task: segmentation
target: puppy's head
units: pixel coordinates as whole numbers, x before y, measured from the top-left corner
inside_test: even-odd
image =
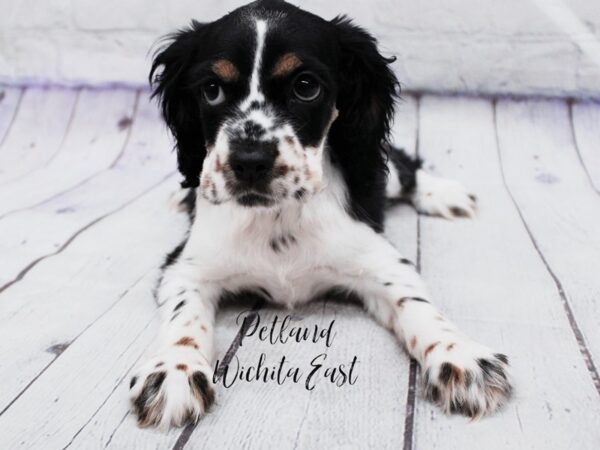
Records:
[[[156,95],[160,98],[164,117],[176,140],[179,169],[185,178],[183,186],[199,187],[203,196],[213,203],[232,201],[247,207],[270,207],[288,201],[304,201],[323,187],[323,153],[329,135],[336,133],[338,145],[349,139],[347,157],[352,159],[352,148],[364,141],[362,153],[380,152],[379,145],[386,135],[392,111],[396,80],[387,66],[389,62],[379,54],[371,36],[342,17],[329,22],[281,1],[262,0],[240,8],[212,23],[192,22],[191,26],[170,36],[168,44],[158,52],[153,62],[150,78]],[[371,142],[377,142],[376,148],[369,148]]]

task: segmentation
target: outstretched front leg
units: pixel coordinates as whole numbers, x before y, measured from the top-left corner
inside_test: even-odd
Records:
[[[380,322],[393,331],[410,355],[418,361],[423,373],[425,396],[438,405],[447,413],[458,412],[470,417],[479,417],[495,411],[510,398],[512,389],[507,356],[490,349],[465,335],[432,305],[431,298],[414,266],[404,258],[382,237],[373,233],[372,238],[365,243],[365,252],[358,259],[363,276],[355,288],[363,299],[367,308]]]
[[[167,429],[170,425],[179,426],[191,421],[195,423],[214,401],[212,382],[213,333],[216,304],[219,295],[215,290],[198,284],[193,275],[195,269],[187,260],[179,260],[166,268],[159,286],[157,293],[163,323],[153,356],[138,367],[130,381],[130,398],[140,426],[156,426]]]
[[[388,167],[389,173],[386,188],[386,196],[393,199],[398,198],[405,199],[411,202],[419,213],[452,219],[458,217],[474,217],[476,209],[476,197],[472,194],[459,182],[430,174],[422,168],[422,162],[417,158],[413,158],[402,150],[389,145],[389,154]]]

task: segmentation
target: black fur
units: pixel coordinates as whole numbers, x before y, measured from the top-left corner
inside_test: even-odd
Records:
[[[399,84],[389,65],[396,58],[385,58],[378,51],[375,38],[363,29],[353,24],[351,20],[344,16],[338,16],[330,22],[336,28],[339,51],[339,92],[337,104],[339,111],[339,118],[334,122],[329,135],[329,142],[336,162],[342,170],[349,189],[351,213],[357,218],[369,224],[377,231],[383,231],[386,176],[387,142],[394,109],[394,103],[398,93]]]
[[[189,378],[190,387],[195,388],[201,396],[205,410],[206,410],[214,403],[215,395],[213,390],[210,386],[209,382],[206,376],[203,372],[197,371]]]
[[[176,141],[178,167],[183,176],[182,187],[198,187],[199,177],[206,154],[206,149],[203,129],[199,125],[201,121],[198,103],[192,93],[194,79],[191,70],[201,48],[201,43],[207,39],[207,26],[194,20],[190,27],[179,31],[166,38],[172,42],[157,53],[154,58],[149,77],[154,88],[152,96],[160,98],[163,117]],[[164,68],[161,73],[157,72],[160,67]]]
[[[419,157],[415,158],[410,156],[403,150],[390,145],[389,148],[389,156],[390,160],[398,172],[398,176],[402,187],[402,195],[408,195],[412,194],[416,186],[416,171],[422,168],[422,161]]]
[[[150,74],[154,95],[160,99],[163,116],[176,140],[179,169],[184,178],[182,187],[197,187],[208,145],[214,143],[219,125],[226,119],[237,114],[234,104],[248,94],[248,84],[231,82],[225,85],[229,105],[206,107],[199,89],[209,75],[211,61],[225,56],[233,61],[245,77],[251,72],[256,38],[252,17],[279,17],[269,33],[269,41],[263,56],[263,72],[267,73],[284,53],[291,51],[299,54],[323,85],[323,92],[319,100],[310,104],[289,100],[290,84],[296,74],[277,79],[264,78],[262,87],[271,107],[275,109],[279,118],[293,124],[303,145],[313,145],[321,140],[330,120],[330,111],[335,104],[340,114],[331,127],[328,137],[329,150],[332,160],[342,173],[349,192],[349,213],[357,219],[365,222],[378,232],[383,230],[387,160],[389,156],[399,170],[401,181],[410,191],[415,185],[414,173],[420,166],[420,161],[411,159],[396,149],[390,152],[388,137],[396,99],[399,93],[399,84],[390,66],[394,59],[381,56],[373,36],[343,15],[328,21],[282,1],[261,0],[240,8],[212,23],[204,24],[195,21],[188,27],[168,37],[169,41],[155,56]]]
[[[163,271],[169,266],[175,263],[181,254],[187,242],[187,239],[186,239],[175,247],[172,251],[168,253],[163,264],[161,268]]]

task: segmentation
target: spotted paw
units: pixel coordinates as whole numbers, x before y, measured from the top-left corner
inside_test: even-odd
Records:
[[[212,405],[215,397],[212,385],[212,369],[198,353],[189,349],[173,347],[166,353],[153,358],[137,369],[134,376],[130,379],[130,397],[133,411],[137,416],[139,427],[157,427],[165,429],[171,426],[182,426],[191,422],[195,423]]]
[[[416,188],[412,200],[418,212],[429,215],[436,216],[440,216],[448,219],[452,219],[461,217],[472,218],[475,216],[477,206],[476,201],[476,197],[467,190],[463,185],[456,181],[443,178],[437,177],[428,173],[420,169],[417,173]]]
[[[446,413],[459,413],[472,418],[478,418],[493,413],[502,407],[509,399],[513,390],[509,368],[508,359],[505,355],[493,352],[485,347],[473,342],[466,342],[438,346],[428,359],[426,369],[423,376],[425,397],[439,406]]]

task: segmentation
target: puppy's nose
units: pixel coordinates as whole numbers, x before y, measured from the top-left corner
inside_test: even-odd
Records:
[[[252,185],[267,178],[270,174],[274,164],[275,158],[275,153],[269,149],[259,147],[257,148],[246,148],[240,149],[232,153],[229,161],[237,180],[248,185]]]

